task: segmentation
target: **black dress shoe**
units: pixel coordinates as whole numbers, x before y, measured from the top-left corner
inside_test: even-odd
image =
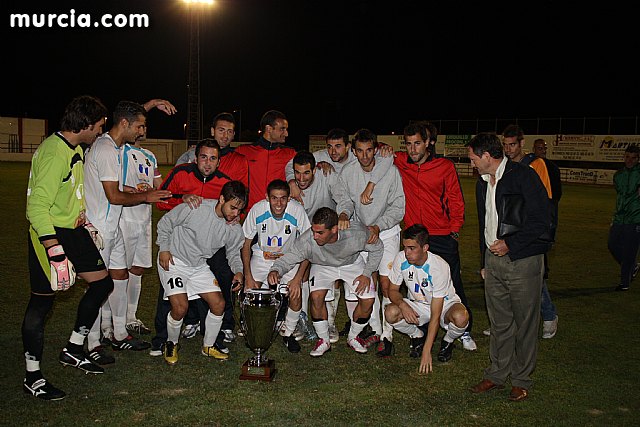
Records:
[[[453,349],[455,348],[454,342],[448,342],[443,338],[441,342],[441,346],[437,356],[438,361],[442,362],[446,362],[450,360],[452,356]]]

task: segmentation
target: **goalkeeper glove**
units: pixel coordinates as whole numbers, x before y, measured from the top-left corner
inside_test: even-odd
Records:
[[[76,275],[75,269],[73,265],[66,255],[63,248],[60,244],[57,244],[47,249],[47,257],[48,257],[51,269],[50,283],[53,291],[64,291],[70,288],[75,283]]]
[[[88,231],[98,250],[103,250],[104,248],[104,244],[103,239],[98,229],[89,222],[86,222],[84,225],[85,229]]]

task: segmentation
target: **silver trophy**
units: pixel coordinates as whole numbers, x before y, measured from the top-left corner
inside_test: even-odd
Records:
[[[265,353],[271,345],[278,329],[278,313],[282,303],[282,299],[275,290],[267,289],[250,289],[245,291],[244,296],[240,302],[240,325],[247,345],[255,355],[244,362],[240,379],[249,380],[271,381],[276,373],[275,360],[266,358]]]

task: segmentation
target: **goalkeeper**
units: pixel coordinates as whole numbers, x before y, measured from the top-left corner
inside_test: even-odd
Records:
[[[92,363],[86,356],[84,350],[84,341],[98,315],[99,308],[113,289],[113,281],[109,276],[97,247],[101,245],[101,237],[93,226],[86,221],[84,191],[84,153],[81,144],[91,144],[102,131],[107,111],[101,101],[91,96],[81,96],[74,99],[67,105],[61,121],[60,131],[53,134],[43,141],[33,156],[27,192],[26,216],[30,223],[28,245],[31,295],[22,325],[22,334],[26,367],[26,372],[23,387],[24,392],[45,400],[58,400],[65,397],[65,393],[44,379],[40,369],[44,343],[44,325],[46,317],[53,305],[56,291],[65,291],[74,284],[76,273],[89,284],[79,303],[76,320],[69,341],[58,357],[63,365],[75,367],[89,374],[100,374],[104,372],[103,368]]]

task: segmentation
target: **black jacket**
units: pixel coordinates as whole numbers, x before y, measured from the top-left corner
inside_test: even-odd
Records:
[[[552,243],[548,238],[550,230],[551,220],[550,203],[545,189],[535,171],[527,166],[507,160],[502,178],[498,181],[496,189],[496,208],[498,212],[499,230],[504,224],[504,216],[518,217],[520,222],[517,230],[513,229],[504,239],[509,249],[507,256],[512,260],[522,259],[534,255],[546,253],[551,247]],[[484,234],[486,209],[485,204],[488,183],[479,177],[476,187],[476,195],[479,229],[481,260],[484,267],[484,254],[486,247]],[[505,211],[505,207],[510,206],[510,201],[515,197],[523,201],[521,211],[517,212]]]

